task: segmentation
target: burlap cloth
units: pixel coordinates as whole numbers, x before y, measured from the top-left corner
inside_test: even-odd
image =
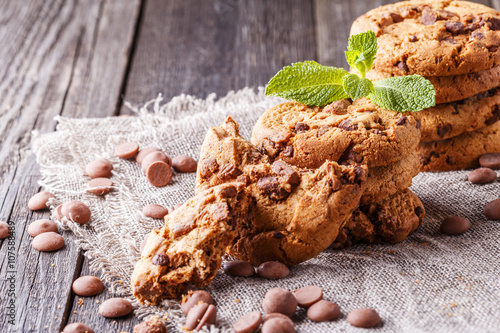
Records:
[[[242,315],[251,311],[262,311],[261,301],[268,290],[277,286],[291,290],[312,284],[323,287],[325,299],[336,302],[341,307],[342,317],[332,322],[312,323],[306,318],[304,310],[298,310],[295,319],[297,332],[363,332],[347,323],[346,316],[351,310],[362,307],[371,307],[377,310],[383,320],[383,325],[372,332],[499,332],[500,325],[500,222],[488,221],[481,212],[487,202],[500,196],[500,184],[473,185],[466,181],[467,171],[462,172],[424,173],[416,177],[412,189],[424,202],[427,214],[423,225],[403,243],[395,245],[358,245],[346,250],[327,250],[316,258],[292,268],[289,278],[275,281],[258,278],[238,278],[219,273],[211,285],[206,288],[214,297],[218,311],[216,326],[211,328],[211,332],[229,332],[233,323]],[[151,186],[136,161],[122,160],[114,156],[114,146],[125,141],[135,141],[142,147],[152,145],[160,148],[171,156],[190,155],[197,158],[206,130],[212,126],[218,126],[229,114],[239,123],[243,137],[249,138],[253,124],[266,109],[280,102],[279,98],[266,98],[261,88],[257,93],[250,89],[243,89],[216,101],[213,95],[204,100],[185,95],[177,97],[165,104],[158,98],[138,110],[137,116],[125,118],[73,119],[60,117],[56,132],[35,136],[32,146],[40,166],[42,177],[40,184],[56,196],[53,206],[71,199],[83,200],[92,210],[92,221],[84,226],[65,221],[60,225],[78,235],[78,244],[92,260],[90,269],[105,279],[107,287],[114,293],[132,299],[128,283],[135,263],[138,259],[140,243],[152,228],[161,226],[163,221],[146,218],[141,212],[144,205],[154,203],[171,206],[184,201],[194,194],[195,174],[175,174],[171,183],[162,189]],[[114,164],[113,179],[115,190],[103,197],[85,193],[85,187],[89,179],[84,172],[85,165],[96,158],[106,158]],[[161,308],[140,306],[134,301],[136,315],[143,317],[153,314],[168,314],[169,333],[180,331],[185,319],[176,301],[165,301]],[[446,236],[439,233],[440,220],[450,214],[463,216],[471,220],[472,228],[462,236]]]

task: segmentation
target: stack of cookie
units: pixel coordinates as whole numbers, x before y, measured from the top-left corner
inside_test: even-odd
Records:
[[[353,106],[346,100],[335,102],[323,108],[311,107],[295,102],[284,103],[268,110],[260,118],[253,129],[252,143],[273,161],[280,160],[300,168],[313,169],[317,168],[326,161],[334,161],[342,165],[368,166],[368,176],[359,206],[342,228],[333,245],[335,247],[346,247],[358,242],[376,243],[383,242],[394,243],[401,242],[423,222],[424,208],[417,196],[408,189],[414,176],[419,173],[419,159],[416,150],[420,136],[417,122],[414,118],[383,109],[366,99],[361,99]]]
[[[358,18],[352,25],[351,34],[356,34],[370,30],[374,31],[378,39],[378,53],[372,69],[366,76],[372,80],[378,80],[386,77],[419,74],[430,80],[436,91],[436,106],[413,114],[415,118],[421,122],[422,138],[418,148],[422,170],[427,171],[442,171],[472,168],[478,165],[478,157],[486,153],[500,151],[500,58],[500,13],[486,6],[466,1],[436,0],[417,0],[401,2],[376,8]]]

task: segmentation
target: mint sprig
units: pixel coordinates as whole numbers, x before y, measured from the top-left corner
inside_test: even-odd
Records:
[[[321,65],[314,61],[299,62],[283,68],[270,80],[266,88],[266,95],[272,95],[295,100],[305,104],[316,106],[324,106],[334,101],[349,98],[354,100],[364,97],[368,97],[376,104],[384,108],[400,112],[411,111],[418,111],[435,105],[435,90],[431,83],[420,75],[412,75],[400,77],[392,77],[372,82],[365,78],[366,73],[371,69],[377,52],[377,40],[375,34],[371,31],[351,36],[348,42],[348,49],[345,53],[348,64],[360,73],[361,77],[355,74],[351,74],[343,69]]]
[[[361,75],[364,79],[366,72],[370,70],[373,64],[377,50],[377,40],[374,32],[370,30],[370,31],[363,33],[351,36],[348,41],[347,51],[345,53],[346,59],[349,65],[357,70]]]
[[[295,99],[309,105],[325,105],[337,100],[345,99],[349,97],[343,89],[343,83],[342,79],[348,72],[340,68],[322,66],[318,63],[314,61],[306,61],[301,63],[295,63],[290,66],[286,66],[271,79],[266,88],[266,95],[274,95],[289,99]]]

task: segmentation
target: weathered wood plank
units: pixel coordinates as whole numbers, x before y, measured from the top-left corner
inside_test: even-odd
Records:
[[[354,1],[336,0],[315,0],[316,33],[318,49],[318,59],[321,64],[331,66],[342,67],[346,69],[349,67],[346,62],[344,52],[346,49],[351,23],[358,17],[370,10],[379,6],[397,2],[397,0],[358,0]],[[491,6],[490,0],[476,0],[476,2]],[[499,0],[492,0],[498,4]]]
[[[27,224],[38,218],[48,218],[48,212],[31,212],[26,207],[29,197],[40,190],[37,181],[40,176],[33,156],[26,151],[33,129],[48,132],[54,130],[55,124],[53,117],[61,113],[67,116],[84,116],[111,115],[115,113],[122,87],[122,81],[128,61],[127,57],[132,40],[140,2],[136,1],[107,3],[103,1],[93,0],[78,3],[74,1],[44,1],[2,2],[0,10],[0,36],[3,42],[0,51],[2,62],[0,69],[0,189],[0,218],[14,222],[16,227],[14,252],[16,256],[15,267],[16,274],[15,288],[16,296],[10,297],[2,291],[9,289],[6,280],[8,269],[8,241],[0,242],[0,291],[0,308],[5,309],[11,298],[15,299],[16,311],[15,325],[10,325],[7,320],[0,321],[0,332],[36,332],[43,331],[58,332],[65,323],[66,306],[74,273],[78,273],[83,263],[70,232],[64,233],[66,248],[54,253],[40,253],[31,248],[31,238],[26,231]],[[96,73],[85,79],[81,78],[81,73]],[[115,49],[110,51],[109,47],[112,40],[116,41]],[[81,100],[73,96],[85,96]]]
[[[160,91],[167,99],[182,93],[203,97],[213,92],[223,97],[228,91],[250,86],[264,85],[283,66],[299,60],[312,59],[316,56],[312,7],[310,1],[291,0],[283,1],[188,1],[178,0],[172,1],[148,0],[137,48],[132,64],[125,95],[126,100],[137,104],[156,96]],[[122,109],[122,113],[127,113],[127,109]]]

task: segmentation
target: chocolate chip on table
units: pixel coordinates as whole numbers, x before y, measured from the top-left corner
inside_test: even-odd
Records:
[[[271,261],[263,263],[258,267],[257,271],[258,275],[264,278],[271,279],[279,279],[287,277],[289,274],[289,268],[284,264],[280,262],[274,261]]]
[[[153,316],[144,321],[141,323],[134,326],[133,333],[168,333],[166,327],[162,321],[157,317]]]
[[[81,323],[72,323],[68,325],[67,325],[62,332],[63,333],[95,333],[95,331],[93,329],[86,325]]]
[[[87,183],[87,192],[98,195],[103,195],[108,193],[112,190],[113,183],[109,178],[99,177],[100,178],[95,178],[91,180]]]
[[[81,276],[74,281],[72,285],[72,289],[75,294],[79,296],[94,296],[102,292],[104,288],[102,281],[98,278],[94,276]]]
[[[494,181],[497,177],[497,176],[496,172],[489,168],[486,168],[482,167],[484,168],[479,168],[474,170],[468,175],[468,179],[471,183],[478,184],[488,183]]]
[[[132,312],[133,308],[131,303],[127,300],[122,298],[110,298],[102,303],[99,307],[99,312],[103,317],[110,318],[115,318],[125,316]]]
[[[190,292],[186,295],[183,296],[183,299],[181,303],[181,309],[186,315],[189,313],[190,309],[194,307],[196,305],[201,302],[209,304],[213,304],[213,299],[211,295],[207,292],[203,290],[198,290],[196,291]]]
[[[265,313],[281,313],[290,317],[293,315],[297,307],[297,301],[292,293],[288,291],[281,288],[273,288],[268,291],[265,296],[262,304],[264,309]]]
[[[158,187],[162,187],[167,185],[171,180],[172,176],[172,172],[170,166],[166,163],[161,161],[157,161],[150,164],[146,172],[146,176],[151,185]]]
[[[90,220],[91,216],[91,212],[87,205],[80,201],[70,201],[63,204],[61,208],[61,212],[62,216],[67,218],[67,219],[79,224],[85,224]]]
[[[168,209],[167,209],[160,205],[156,204],[149,204],[145,206],[144,206],[142,211],[145,216],[153,218],[162,219],[169,213]]]
[[[467,231],[470,227],[470,221],[467,219],[463,217],[455,216],[447,216],[442,222],[440,228],[440,232],[444,234],[451,235],[456,235],[461,234]]]
[[[142,164],[143,160],[148,154],[154,152],[159,151],[161,150],[155,147],[147,146],[149,147],[142,148],[138,153],[135,159],[137,163]]]
[[[251,333],[256,332],[260,325],[262,321],[262,317],[261,313],[257,312],[250,312],[239,318],[233,326],[233,330],[237,333]]]
[[[172,166],[176,172],[185,173],[196,172],[197,166],[197,162],[192,157],[188,156],[177,156],[172,159]]]
[[[49,199],[54,197],[54,195],[49,192],[45,191],[42,191],[38,193],[31,197],[28,203],[28,208],[31,210],[41,210],[47,208],[46,204],[49,200]]]
[[[492,153],[484,154],[479,158],[479,162],[482,167],[486,167],[492,169],[500,169],[500,152],[494,152]]]
[[[104,159],[98,159],[91,162],[86,166],[85,171],[87,175],[91,178],[110,178],[112,175],[113,165],[108,161]]]
[[[215,323],[216,319],[216,309],[214,305],[205,303],[199,303],[190,309],[189,313],[187,314],[185,327],[189,330],[196,330],[196,331],[200,330],[203,326],[207,325],[211,325]]]
[[[264,321],[264,322],[261,329],[261,333],[273,333],[277,332],[284,333],[295,333],[295,330],[293,322],[289,319],[287,320],[283,318],[275,317]]]
[[[29,225],[27,230],[29,234],[33,237],[35,237],[39,235],[40,234],[47,232],[57,232],[58,230],[56,223],[50,220],[46,219],[40,219],[33,222]]]
[[[332,302],[325,300],[321,300],[311,305],[307,312],[307,317],[313,321],[318,322],[330,321],[335,319],[339,317],[340,313],[340,309],[338,305]]]
[[[311,285],[309,286],[303,287],[295,291],[294,294],[295,297],[299,306],[301,307],[305,307],[306,308],[321,300],[323,296],[323,292],[321,288],[316,286]]]
[[[255,274],[255,270],[254,268],[249,262],[241,260],[235,260],[227,262],[223,265],[223,270],[226,274],[234,276],[245,277],[249,277],[254,275]]]
[[[381,323],[381,319],[377,312],[370,308],[360,308],[362,309],[357,309],[350,312],[347,317],[347,321],[353,326],[363,328],[371,328],[377,326]]]
[[[500,220],[500,198],[498,198],[486,204],[484,208],[484,214],[488,219],[493,220]]]
[[[139,146],[137,143],[133,142],[125,142],[115,147],[115,155],[120,158],[123,159],[128,159],[132,158],[137,154],[139,150]]]
[[[141,166],[143,172],[147,172],[147,170],[152,163],[160,161],[164,162],[170,166],[172,165],[172,161],[169,156],[164,153],[161,151],[154,151],[147,155],[146,155],[142,161]]]
[[[4,239],[10,236],[10,232],[9,227],[7,223],[3,221],[0,221],[0,239]]]
[[[38,235],[33,239],[32,244],[33,248],[39,251],[45,252],[49,252],[58,250],[62,248],[65,244],[65,242],[62,236],[55,232],[46,232]]]

